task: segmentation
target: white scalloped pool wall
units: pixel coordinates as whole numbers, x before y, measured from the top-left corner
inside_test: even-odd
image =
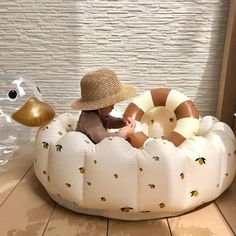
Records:
[[[137,220],[177,215],[190,210],[200,205],[216,198],[229,187],[235,175],[236,165],[236,148],[235,137],[231,129],[224,123],[211,116],[207,116],[201,119],[198,135],[188,139],[178,148],[168,141],[158,138],[147,141],[142,149],[133,148],[128,142],[119,137],[107,138],[95,145],[82,133],[72,131],[71,127],[75,126],[77,118],[70,114],[62,114],[47,126],[41,129],[38,133],[36,141],[36,157],[34,165],[36,175],[53,199],[63,206],[78,212],[120,219]]]

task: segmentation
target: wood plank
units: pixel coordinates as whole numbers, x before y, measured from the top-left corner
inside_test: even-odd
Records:
[[[236,112],[235,110],[234,117],[235,115],[234,128],[234,133],[236,136]]]
[[[223,194],[216,200],[216,204],[220,210],[223,214],[226,220],[236,235],[236,179],[235,179],[231,186],[226,190],[224,194]]]
[[[235,117],[234,128],[234,133],[236,136],[236,119]]]
[[[109,236],[145,236],[143,235],[151,236],[155,236],[159,235],[163,236],[167,236],[171,235],[169,229],[168,224],[166,219],[159,219],[157,220],[136,221],[127,221],[113,220],[109,220],[109,224],[108,233]]]
[[[31,169],[22,180],[4,204],[0,207],[0,235],[42,235],[55,204],[49,197],[44,189],[35,176],[33,169]]]
[[[236,112],[236,101],[235,97],[236,91],[236,79],[235,81],[236,73],[236,69],[235,65],[236,57],[236,0],[230,0],[230,4],[227,29],[225,42],[225,46],[222,64],[221,78],[220,81],[218,101],[217,108],[217,117],[221,120],[225,122],[233,129],[235,119],[233,114]]]
[[[30,143],[17,150],[13,157],[11,158],[9,162],[2,166],[0,166],[0,206],[3,204],[6,199],[11,193],[22,178],[32,165],[33,163],[33,145],[34,144]]]
[[[57,205],[50,219],[50,221],[44,234],[44,236],[67,235],[75,235],[98,236],[102,236],[106,235],[107,227],[107,219],[105,218],[76,213],[67,209],[61,207],[61,206]]]
[[[205,236],[213,235],[216,236],[222,236],[222,235],[226,236],[230,236],[234,235],[232,231],[230,229],[228,225],[219,211],[214,203],[211,203],[210,205],[203,207],[199,209],[178,217],[170,218],[168,219],[170,225],[171,231],[173,236],[193,235],[200,236],[198,235]]]

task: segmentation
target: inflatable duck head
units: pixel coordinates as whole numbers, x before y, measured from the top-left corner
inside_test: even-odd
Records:
[[[20,76],[12,75],[5,75],[0,77],[0,164],[3,163],[2,155],[3,156],[10,153],[17,148],[25,143],[29,141],[32,136],[32,129],[24,126],[38,127],[44,125],[52,120],[55,114],[52,108],[48,105],[42,102],[42,96],[41,92],[39,88],[32,80],[26,79]],[[25,126],[19,125],[21,124]]]

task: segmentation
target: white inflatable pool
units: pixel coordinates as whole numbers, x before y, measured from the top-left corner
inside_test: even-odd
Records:
[[[71,114],[62,114],[46,126],[40,129],[36,138],[36,158],[34,164],[35,172],[39,180],[53,199],[61,205],[77,212],[125,220],[140,220],[179,215],[204,203],[214,200],[228,188],[234,179],[236,167],[236,148],[235,137],[231,129],[224,123],[211,116],[207,116],[200,119],[200,126],[196,135],[186,139],[178,148],[171,142],[158,137],[146,140],[142,148],[138,149],[133,147],[130,143],[119,137],[107,138],[95,145],[83,134],[75,131],[77,119]]]

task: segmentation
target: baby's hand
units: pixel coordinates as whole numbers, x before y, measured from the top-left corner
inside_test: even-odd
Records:
[[[135,129],[135,126],[131,123],[127,125],[121,129],[120,129],[119,133],[121,137],[125,138],[134,133]]]
[[[136,125],[136,121],[130,117],[129,116],[126,120],[126,126],[130,125],[130,123],[132,128],[132,125],[135,129]]]

